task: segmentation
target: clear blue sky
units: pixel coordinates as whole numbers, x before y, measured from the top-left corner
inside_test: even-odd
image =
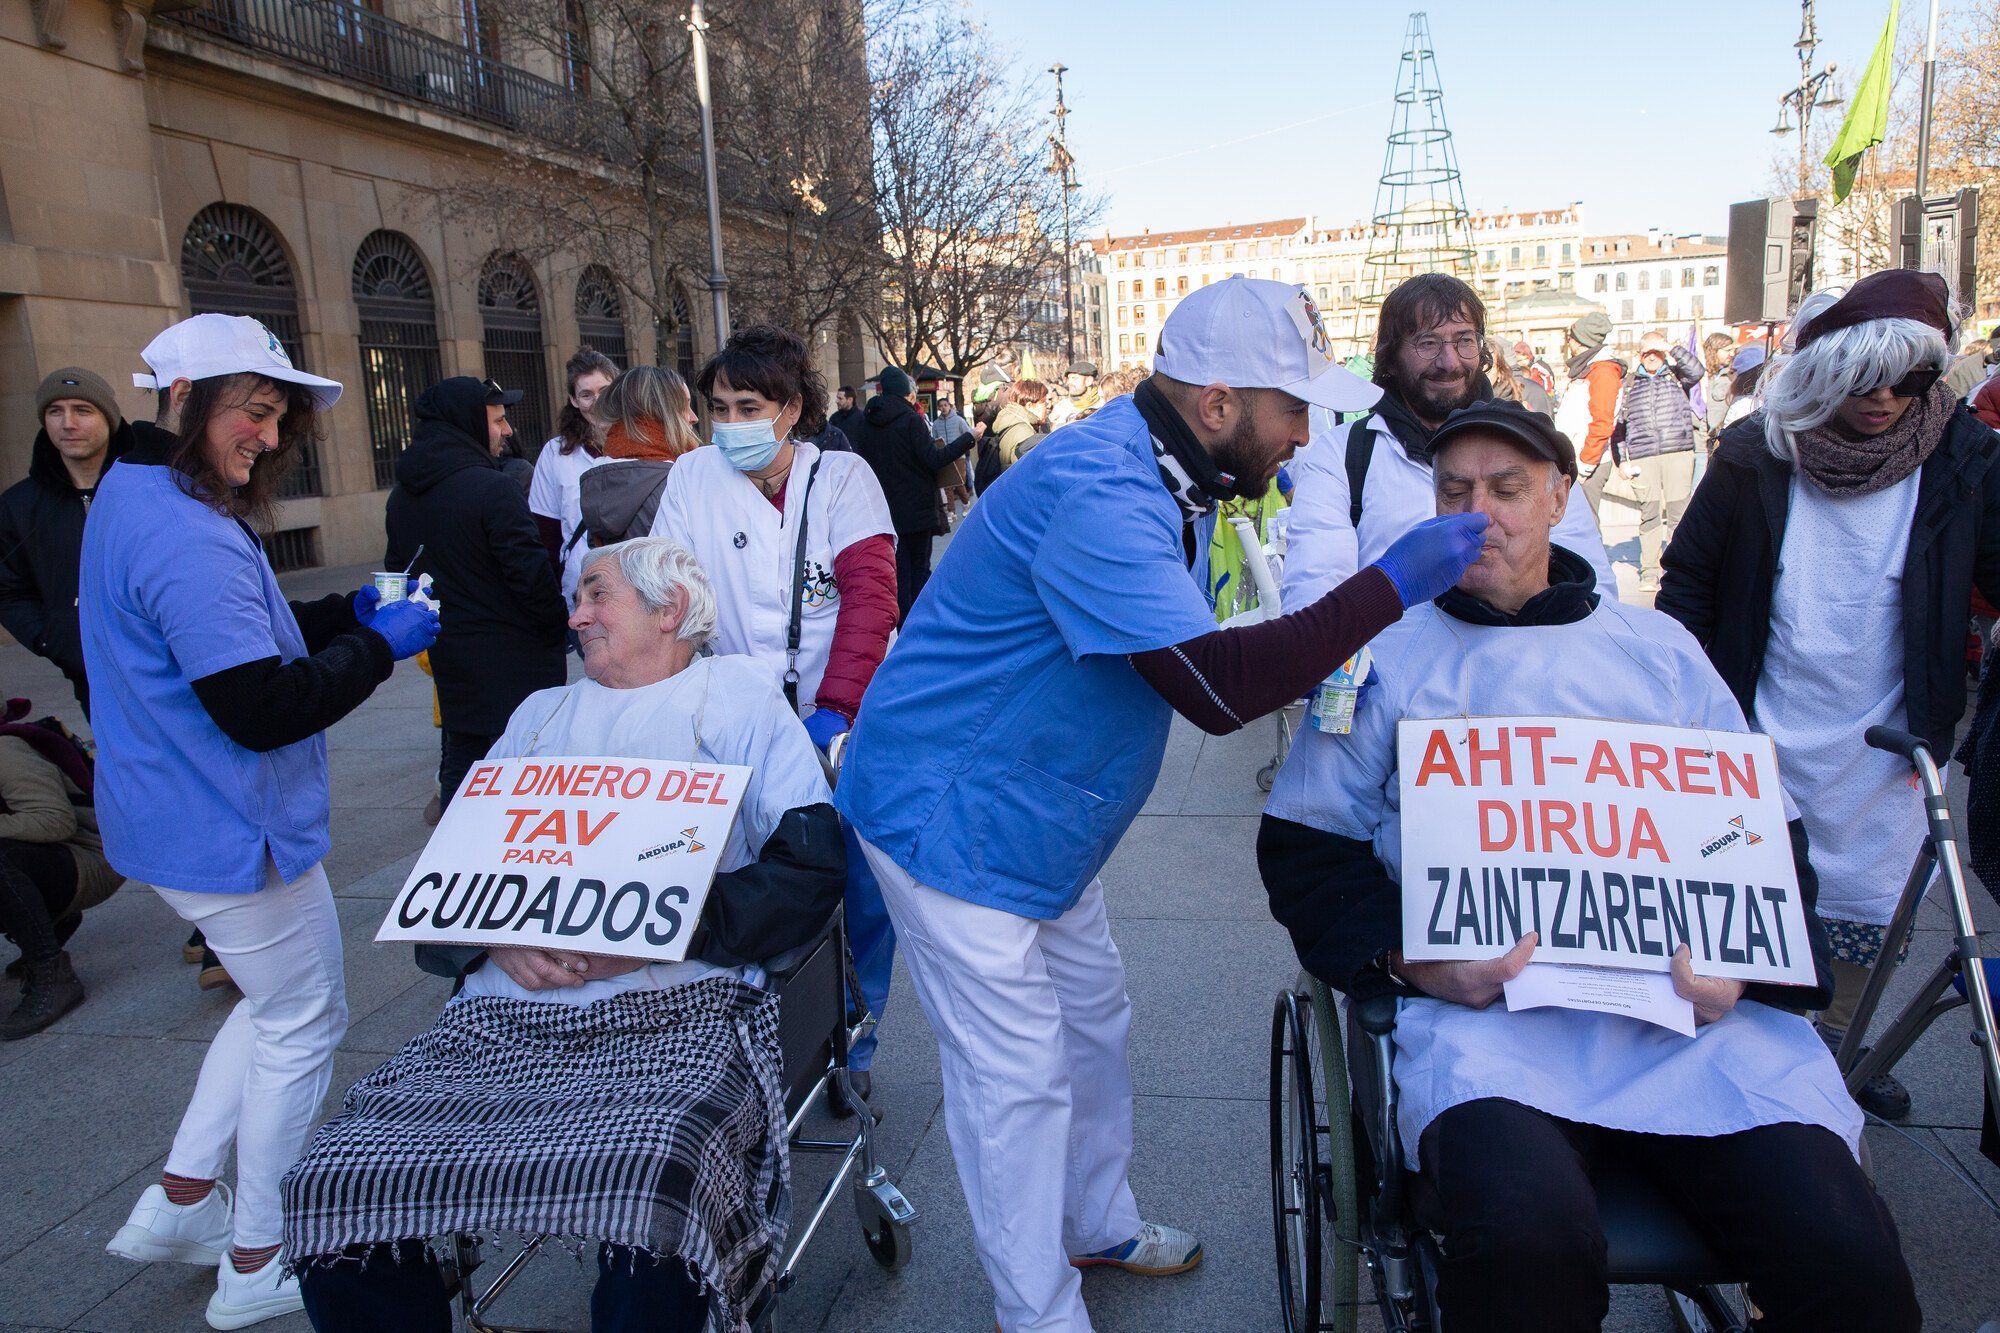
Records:
[[[1087,185],[1108,195],[1113,233],[1258,220],[1311,213],[1342,222],[1371,212],[1410,5],[1356,0],[968,0],[968,9],[1054,97],[1048,64],[1065,62],[1071,145]],[[1789,0],[1694,0],[1646,6],[1555,0],[1444,0],[1427,7],[1447,111],[1471,208],[1536,208],[1581,200],[1592,231],[1726,231],[1726,205],[1768,193],[1776,151],[1795,153],[1797,139],[1772,137],[1779,94],[1796,83],[1799,6]],[[1866,62],[1889,10],[1888,0],[1820,0],[1818,61],[1835,61],[1849,89]],[[1904,0],[1903,32],[1911,40],[1925,0]],[[1974,0],[1943,0],[1948,15]]]

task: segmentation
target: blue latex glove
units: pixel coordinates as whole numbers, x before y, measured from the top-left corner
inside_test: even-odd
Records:
[[[1429,601],[1451,588],[1480,554],[1490,517],[1479,512],[1438,516],[1416,525],[1403,535],[1374,564],[1392,581],[1406,609]]]
[[[832,710],[823,707],[817,709],[804,720],[804,725],[812,741],[822,752],[826,752],[835,738],[849,730],[851,725],[847,719]]]
[[[352,597],[352,608],[356,621],[364,627],[371,624],[380,601],[380,590],[371,583],[357,590]]]
[[[375,611],[368,626],[387,642],[395,660],[403,660],[429,648],[438,636],[440,624],[437,612],[419,603],[401,600]]]

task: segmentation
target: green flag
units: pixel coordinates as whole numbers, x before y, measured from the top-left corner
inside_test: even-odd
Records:
[[[1885,140],[1890,98],[1894,49],[1900,0],[1892,0],[1891,12],[1851,102],[1850,110],[1824,160],[1832,169],[1834,202],[1837,206],[1850,192],[1864,152]]]

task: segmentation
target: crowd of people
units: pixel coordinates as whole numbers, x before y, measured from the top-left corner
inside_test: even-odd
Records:
[[[1764,1330],[1915,1329],[1921,1320],[1893,1221],[1857,1161],[1862,1112],[1906,1116],[1910,1094],[1887,1073],[1850,1099],[1832,1060],[1884,938],[1925,813],[1897,759],[1859,744],[1869,725],[1905,727],[1946,756],[1965,709],[1965,630],[1975,594],[2000,595],[2000,393],[1937,276],[1894,269],[1806,301],[1779,346],[1642,338],[1629,365],[1596,313],[1570,328],[1562,373],[1494,329],[1475,290],[1443,273],[1410,278],[1384,301],[1372,357],[1341,365],[1301,288],[1235,277],[1187,296],[1165,323],[1150,374],[1072,363],[1056,383],[989,373],[961,403],[948,383],[926,404],[904,369],[830,392],[804,340],[766,324],[737,330],[693,378],[579,349],[566,365],[559,431],[529,461],[508,417],[522,390],[458,375],[421,392],[385,511],[385,562],[421,593],[387,600],[376,584],[307,603],[286,600],[259,539],[285,471],[343,387],[297,369],[255,319],[196,315],[143,349],[155,420],[128,423],[103,377],[71,366],[44,379],[29,476],[0,497],[0,624],[71,681],[92,738],[10,705],[0,726],[0,925],[21,949],[22,996],[0,1038],[38,1033],[86,1000],[66,946],[84,913],[129,881],[152,886],[239,1000],[210,1046],[165,1164],[107,1248],[128,1259],[213,1266],[212,1327],[239,1328],[300,1308],[325,1330],[449,1327],[446,1286],[428,1242],[445,1231],[543,1231],[600,1242],[595,1328],[736,1328],[758,1257],[786,1234],[782,1087],[771,969],[843,910],[857,993],[878,1024],[853,1048],[836,1114],[873,1116],[875,1048],[899,951],[941,1054],[945,1123],[1001,1329],[1088,1330],[1080,1268],[1172,1276],[1202,1261],[1194,1233],[1143,1211],[1132,1190],[1131,1006],[1097,875],[1152,790],[1173,716],[1222,735],[1311,694],[1366,645],[1376,666],[1348,732],[1304,730],[1277,773],[1256,846],[1270,905],[1308,970],[1346,996],[1397,995],[1401,1138],[1420,1220],[1444,1239],[1438,1297],[1453,1329],[1593,1330],[1608,1308],[1593,1167],[1612,1155],[1641,1163],[1747,1282]],[[1537,941],[1479,963],[1402,957],[1396,724],[1468,713],[1564,715],[1767,733],[1777,745],[1818,984],[1750,987],[1673,960],[1699,1039],[1596,1013],[1495,1005]],[[551,947],[420,946],[417,964],[454,982],[445,1011],[316,1125],[347,1019],[341,932],[323,863],[332,847],[326,732],[412,657],[435,683],[438,819],[480,761],[552,753],[747,765],[752,777],[686,962],[661,964]],[[1281,613],[1246,618],[1230,516],[1264,524],[1289,511]],[[1608,498],[1638,509],[1642,606],[1624,602],[1596,517]],[[837,790],[821,765],[845,744]]]

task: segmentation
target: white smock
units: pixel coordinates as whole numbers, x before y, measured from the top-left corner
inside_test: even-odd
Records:
[[[1352,425],[1335,425],[1331,413],[1313,408],[1311,440],[1287,468],[1294,483],[1281,588],[1283,605],[1290,610],[1305,607],[1378,558],[1414,525],[1437,515],[1432,467],[1413,458],[1380,417],[1369,417],[1374,449],[1364,483],[1363,506],[1358,531],[1351,517],[1351,491],[1346,466],[1347,441]],[[1597,590],[1610,600],[1619,598],[1617,580],[1590,507],[1573,491],[1563,519],[1552,532],[1552,541],[1587,560],[1595,573]]]
[[[532,755],[657,759],[747,766],[753,770],[718,864],[721,873],[752,863],[787,811],[832,800],[811,740],[759,666],[739,657],[698,658],[683,671],[663,681],[633,689],[611,689],[588,680],[530,695],[514,712],[502,737],[488,753],[489,760]],[[654,964],[617,976],[552,990],[529,991],[488,960],[467,976],[460,997],[489,996],[583,1006],[631,990],[665,989],[723,972],[761,986],[764,973],[754,966],[723,968],[698,960]]]
[[[530,511],[534,514],[559,521],[561,528],[562,550],[561,590],[566,602],[572,605],[583,562],[590,550],[585,542],[570,544],[581,522],[580,503],[580,477],[587,471],[607,460],[579,448],[567,454],[561,450],[565,440],[560,435],[545,443],[537,459],[528,495]]]
[[[1754,699],[1755,723],[1775,740],[1785,788],[1801,809],[1820,886],[1819,913],[1826,918],[1885,926],[1890,920],[1927,827],[1923,807],[1904,758],[1865,745],[1864,733],[1872,725],[1906,728],[1902,581],[1921,474],[1915,472],[1895,485],[1869,495],[1835,498],[1795,472],[1772,600],[1770,636]]]
[[[669,537],[692,552],[710,580],[717,602],[716,651],[753,657],[781,689],[786,668],[798,526],[803,514],[806,528],[798,699],[800,716],[811,714],[827,661],[841,602],[833,564],[838,553],[871,535],[895,535],[888,507],[875,473],[859,455],[843,452],[824,453],[808,443],[794,441],[795,456],[783,493],[783,513],[714,446],[699,447],[679,459],[668,476],[650,535]]]
[[[1505,1098],[1567,1120],[1644,1133],[1712,1137],[1775,1123],[1820,1124],[1856,1149],[1863,1120],[1826,1049],[1805,1017],[1746,1000],[1691,1039],[1633,1018],[1556,1008],[1511,1012],[1501,1003],[1480,1011],[1433,998],[1403,999],[1396,1031],[1399,1125],[1408,1165],[1415,1170],[1422,1130],[1450,1107],[1485,1098]],[[1591,614],[1575,623],[1524,627],[1476,626],[1457,620],[1431,604],[1417,608],[1373,641],[1379,683],[1363,696],[1350,736],[1302,731],[1274,786],[1266,813],[1352,839],[1370,840],[1392,879],[1401,879],[1400,794],[1396,755],[1397,721],[1465,715],[1565,715],[1746,731],[1738,705],[1690,635],[1664,614],[1603,600]]]

